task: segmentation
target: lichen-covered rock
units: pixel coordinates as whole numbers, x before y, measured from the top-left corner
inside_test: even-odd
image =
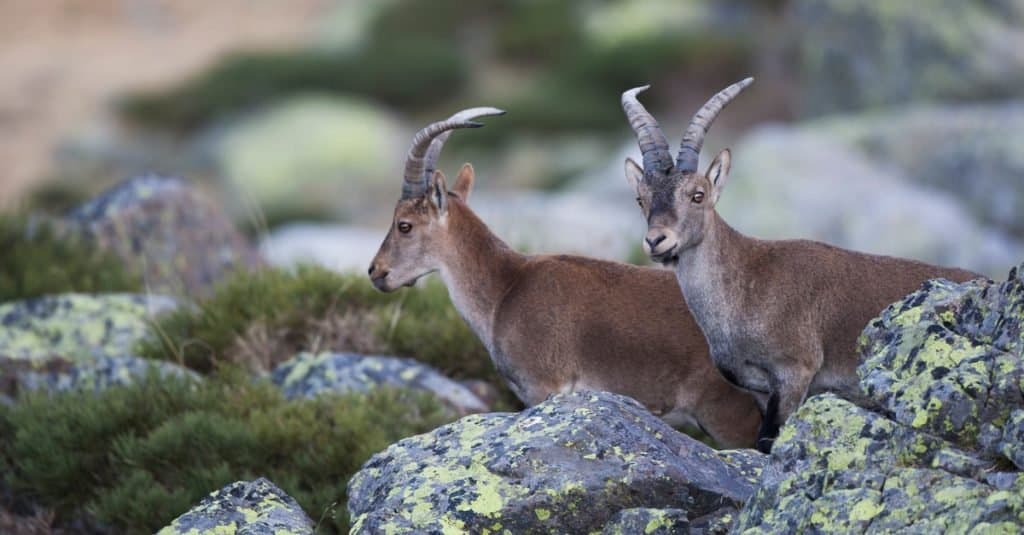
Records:
[[[69,231],[83,236],[116,253],[130,266],[142,274],[147,289],[154,292],[172,294],[207,295],[214,284],[232,271],[261,265],[259,255],[221,210],[180,179],[149,175],[129,179],[72,211],[65,221]]]
[[[690,533],[689,523],[687,512],[681,509],[666,509],[635,508],[622,510],[615,514],[605,526],[602,532],[603,535],[631,535],[635,534],[656,535],[686,535]]]
[[[174,376],[178,377],[187,376],[199,381],[199,376],[192,371],[170,362],[145,359],[129,356],[118,357],[102,356],[81,364],[58,358],[49,360],[41,364],[37,364],[21,359],[7,359],[0,357],[0,395],[15,400],[20,393],[39,390],[54,393],[76,390],[86,390],[98,392],[114,386],[124,386],[132,384],[153,372],[161,377]]]
[[[299,506],[296,501],[267,479],[260,478],[250,482],[241,481],[233,483],[209,495],[189,511],[180,516],[169,525],[159,531],[157,535],[197,535],[211,533],[226,535],[297,535],[314,533],[314,523]]]
[[[797,0],[791,8],[792,23],[800,32],[801,104],[805,113],[817,115],[834,111],[889,106],[915,100],[957,100],[1004,98],[1024,95],[1024,56],[1018,52],[1024,44],[1024,13],[1019,2],[1001,2],[950,0],[934,0],[924,7],[914,2],[885,2],[873,0]]]
[[[1018,266],[1004,283],[981,280],[958,284],[935,280],[887,309],[866,328],[859,341],[864,360],[858,371],[863,391],[878,407],[864,408],[830,395],[812,397],[792,416],[782,430],[758,490],[740,514],[739,532],[762,533],[810,531],[887,533],[908,530],[921,533],[954,532],[1019,532],[1024,526],[1024,340],[1024,279]]]
[[[370,389],[382,386],[400,387],[429,392],[462,414],[488,411],[488,406],[469,389],[432,368],[413,359],[383,356],[325,352],[320,354],[302,353],[276,367],[271,374],[271,380],[282,389],[286,397],[290,399],[303,397],[308,398],[324,393],[364,392]]]
[[[111,294],[96,295],[74,294],[61,294],[8,303],[0,305],[0,357],[25,360],[40,363],[52,358],[59,358],[75,363],[85,363],[99,357],[116,357],[130,354],[133,345],[146,335],[149,323],[154,316],[174,309],[177,305],[173,298],[155,295]]]
[[[630,398],[605,392],[579,392],[555,396],[518,414],[500,413],[468,416],[425,435],[405,439],[371,458],[349,483],[349,511],[358,533],[466,531],[476,533],[509,533],[542,532],[581,533],[600,531],[623,509],[682,509],[688,519],[704,517],[722,509],[740,507],[753,492],[764,456],[752,451],[718,452],[672,429]],[[665,520],[670,513],[644,513]],[[615,522],[627,522],[635,513],[625,514]]]
[[[952,193],[981,222],[1011,231],[1017,236],[1024,236],[1024,150],[1024,99],[1009,102],[933,105],[923,105],[816,121],[806,128],[819,134],[836,138],[855,146],[872,159],[899,170],[912,182]],[[1000,269],[1000,276],[1007,265],[1015,261],[1007,261]]]
[[[941,265],[963,266],[993,276],[1004,276],[1006,268],[1018,262],[1024,249],[1024,241],[1008,233],[1007,229],[971,212],[958,192],[915,182],[908,174],[911,170],[888,160],[877,161],[846,132],[860,122],[856,118],[844,117],[793,126],[768,126],[757,128],[743,138],[736,147],[728,194],[723,196],[718,208],[729,223],[764,239],[806,238],[819,240],[854,250],[913,258]],[[989,202],[1003,204],[1000,195],[1016,199],[1014,185],[1001,194],[989,190]],[[913,147],[904,139],[906,149],[943,159],[930,148]],[[1014,175],[1000,170],[1003,179],[1021,181]],[[872,198],[872,202],[850,203],[850,199]],[[964,176],[962,171],[950,180]]]
[[[365,211],[369,199],[392,198],[396,187],[395,177],[401,174],[401,160],[394,155],[403,154],[412,135],[389,110],[366,100],[338,95],[299,95],[278,100],[250,114],[244,119],[231,124],[210,148],[211,154],[223,174],[235,189],[253,201],[272,218],[277,214],[321,216],[348,210]],[[282,140],[287,140],[288,150],[282,150]]]

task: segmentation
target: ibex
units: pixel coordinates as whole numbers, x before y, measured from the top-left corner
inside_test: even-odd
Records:
[[[444,175],[433,168],[445,140],[453,129],[480,126],[473,118],[504,113],[494,108],[469,109],[422,129],[415,137],[406,161],[402,194],[395,209],[392,225],[367,272],[376,288],[386,292],[410,285],[428,273],[439,271],[457,310],[486,347],[496,368],[514,392],[527,406],[539,403],[551,394],[589,389],[608,390],[635,398],[671,425],[696,424],[724,447],[752,447],[760,420],[760,410],[751,396],[731,385],[716,372],[708,356],[706,343],[679,295],[672,272],[568,255],[526,255],[516,252],[494,235],[466,204],[475,178],[472,166],[465,164],[449,190]]]
[[[780,426],[807,395],[829,390],[851,399],[858,399],[856,339],[866,324],[884,308],[934,277],[964,282],[981,276],[965,270],[938,267],[911,260],[855,252],[808,240],[765,241],[748,237],[730,227],[714,210],[730,171],[730,150],[723,150],[702,174],[698,173],[698,159],[707,129],[723,108],[754,80],[750,77],[717,93],[695,114],[682,139],[681,148],[673,164],[667,141],[656,121],[636,99],[649,85],[623,92],[621,104],[642,151],[643,168],[627,157],[624,170],[649,227],[642,245],[653,260],[673,267],[684,299],[709,344],[712,360],[726,379],[755,394],[764,412],[757,448],[768,452]]]

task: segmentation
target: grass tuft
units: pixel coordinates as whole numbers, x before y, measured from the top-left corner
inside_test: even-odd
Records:
[[[386,294],[376,291],[363,274],[339,274],[322,267],[302,266],[294,270],[272,269],[235,275],[216,288],[212,296],[195,307],[182,309],[160,319],[152,326],[152,335],[138,346],[143,357],[175,361],[205,374],[225,365],[239,365],[252,371],[267,371],[301,351],[349,351],[413,357],[435,367],[455,379],[479,379],[503,386],[485,348],[455,310],[442,283],[434,279],[419,287]],[[514,397],[505,390],[502,399],[513,403]]]

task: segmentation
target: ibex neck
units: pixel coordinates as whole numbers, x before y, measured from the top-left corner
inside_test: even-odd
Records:
[[[493,347],[492,338],[492,323],[495,310],[526,260],[525,256],[514,251],[490,231],[484,223],[462,202],[453,200],[449,205],[448,221],[451,244],[445,252],[440,272],[456,308],[489,350]]]
[[[743,272],[744,263],[756,246],[757,241],[742,234],[731,227],[716,213],[705,229],[704,237],[699,244],[684,251],[680,254],[676,272],[682,292],[698,323],[708,336],[708,323],[714,319],[725,320],[723,315],[729,313],[728,308],[733,301],[730,295],[730,287],[737,284],[743,284],[748,279]]]

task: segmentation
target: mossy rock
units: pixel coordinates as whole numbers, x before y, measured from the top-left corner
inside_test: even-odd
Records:
[[[354,392],[364,392],[384,386],[417,390],[432,394],[460,414],[483,412],[488,410],[488,406],[468,388],[448,378],[433,368],[413,359],[383,356],[325,352],[316,354],[304,352],[277,366],[271,374],[271,380],[282,389],[286,398],[308,398],[323,394],[344,394]]]
[[[162,377],[175,376],[179,377],[188,376],[198,380],[197,374],[173,363],[128,356],[113,357],[109,356],[95,357],[85,364],[76,364],[64,359],[52,359],[40,364],[20,359],[7,359],[0,357],[0,394],[14,400],[20,393],[40,390],[53,393],[81,390],[100,392],[110,387],[130,385],[152,373]]]
[[[399,186],[401,157],[407,149],[409,134],[388,110],[364,100],[339,96],[301,95],[281,100],[230,127],[216,147],[214,157],[234,190],[255,202],[268,218],[276,219],[280,213],[338,216],[366,202],[366,194],[382,199],[393,197]],[[286,139],[288,149],[281,150]]]
[[[863,407],[827,394],[809,399],[784,425],[758,491],[741,512],[738,533],[800,532],[804,531],[890,533],[896,531],[986,533],[1019,532],[1024,524],[1024,377],[1022,326],[1024,319],[1024,279],[1018,266],[1004,283],[980,280],[957,284],[942,280],[926,282],[921,289],[887,308],[865,330],[858,343],[864,360],[858,369],[863,393],[877,406]]]
[[[679,509],[666,509],[634,508],[622,510],[615,514],[602,530],[602,535],[629,535],[642,533],[646,535],[688,535],[690,531],[690,524],[685,510]]]
[[[60,358],[76,364],[87,363],[99,357],[119,357],[131,354],[134,344],[144,337],[154,316],[177,308],[176,300],[168,297],[153,295],[119,294],[88,295],[84,294],[64,294],[19,301],[0,305],[0,357],[42,363],[52,358]]]
[[[791,24],[800,30],[801,107],[806,115],[818,115],[838,111],[891,106],[919,100],[976,100],[1021,97],[1024,85],[1024,59],[1010,43],[1019,43],[1023,37],[1024,12],[1006,2],[935,0],[925,9],[913,2],[881,2],[874,0],[799,0],[792,3]]]
[[[241,481],[233,483],[210,495],[192,509],[176,519],[168,526],[159,531],[157,535],[196,535],[210,533],[229,535],[237,534],[254,535],[298,535],[315,533],[313,522],[299,506],[296,501],[267,479],[260,478],[250,482]]]
[[[202,296],[208,294],[214,285],[233,271],[257,267],[263,264],[258,253],[221,210],[180,179],[146,175],[128,179],[72,211],[65,220],[69,231],[83,236],[100,247],[114,252],[128,265],[142,275],[147,291],[177,295],[184,294]]]
[[[356,532],[438,532],[446,530],[480,533],[563,532],[584,533],[602,530],[621,509],[683,509],[686,518],[702,517],[722,509],[740,507],[753,492],[765,456],[749,450],[718,452],[672,429],[630,398],[605,392],[579,392],[557,395],[523,412],[472,415],[424,435],[403,440],[370,459],[349,483],[349,510]]]

